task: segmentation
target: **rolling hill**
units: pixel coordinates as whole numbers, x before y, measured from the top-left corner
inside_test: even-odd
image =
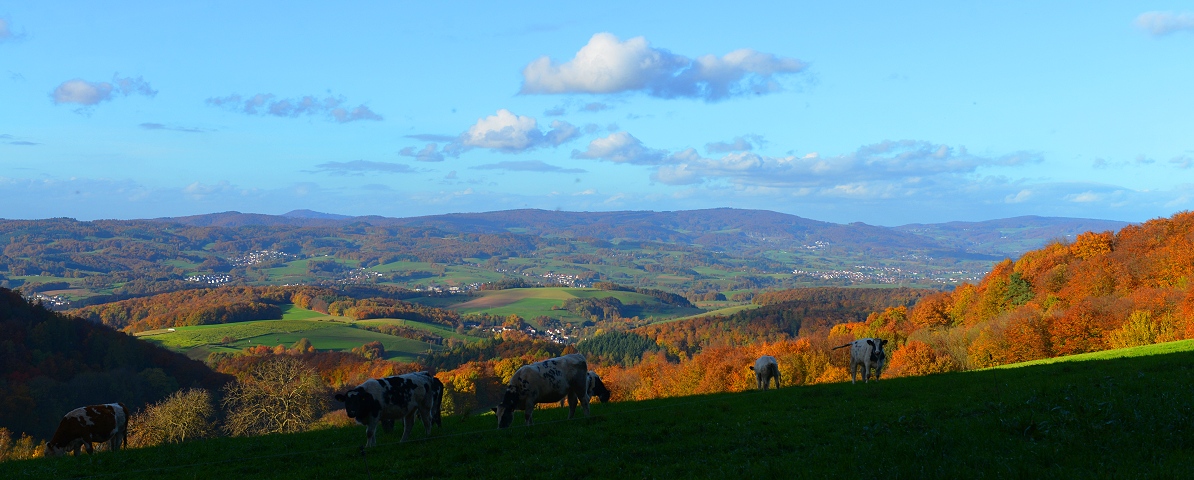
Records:
[[[398,433],[380,435],[378,446],[362,452],[363,427],[353,426],[288,435],[217,439],[87,456],[0,463],[0,475],[7,479],[94,476],[128,478],[193,478],[198,477],[309,478],[344,476],[345,472],[378,477],[494,478],[499,477],[580,478],[644,477],[659,478],[928,477],[947,478],[1134,477],[1187,478],[1194,474],[1194,443],[1188,434],[1194,423],[1194,341],[1125,350],[1115,359],[1071,361],[1015,368],[891,379],[869,384],[846,383],[594,405],[592,417],[566,420],[564,409],[552,408],[535,413],[535,426],[496,430],[494,416],[449,417],[427,437],[418,429],[407,444],[398,444]]]

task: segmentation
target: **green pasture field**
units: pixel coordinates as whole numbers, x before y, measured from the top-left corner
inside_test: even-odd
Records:
[[[381,319],[372,319],[355,321],[354,323],[360,325],[398,325],[423,330],[440,336],[446,339],[452,338],[468,342],[480,340],[483,338],[457,333],[455,330],[443,325],[433,324],[410,320],[386,318]]]
[[[720,315],[727,316],[740,311],[754,309],[759,307],[759,305],[753,304],[744,304],[742,305],[738,305],[730,306],[698,314],[686,316],[664,320],[656,323],[665,323]]]
[[[498,430],[492,414],[448,418],[427,437],[419,426],[406,444],[398,444],[399,431],[379,434],[378,445],[362,452],[364,427],[357,425],[286,435],[217,439],[72,457],[0,463],[0,478],[336,478],[350,472],[372,478],[1088,478],[1192,478],[1194,470],[1194,343],[1165,346],[1172,352],[1095,360],[1078,359],[1016,368],[887,379],[865,384],[838,383],[755,391],[593,405],[590,417],[566,420],[566,409],[553,408],[534,411],[535,426],[524,426],[519,414],[510,429]]]
[[[141,333],[139,337],[195,358],[202,358],[212,351],[235,351],[258,345],[276,346],[280,344],[289,347],[302,338],[307,338],[317,350],[347,351],[373,341],[380,341],[386,350],[386,359],[411,362],[431,349],[441,349],[442,347],[419,341],[351,327],[349,319],[327,316],[312,312],[319,316],[299,319],[265,320],[201,326],[177,327],[174,332],[159,330]],[[286,313],[293,318],[305,315],[293,311]],[[235,340],[226,344],[221,342],[227,336]],[[416,327],[419,322],[407,322]]]

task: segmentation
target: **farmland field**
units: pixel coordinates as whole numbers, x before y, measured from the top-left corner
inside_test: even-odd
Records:
[[[515,314],[529,320],[541,315],[560,319],[565,322],[581,322],[586,320],[567,310],[553,310],[553,307],[561,307],[570,298],[602,298],[613,297],[625,304],[640,302],[661,307],[658,318],[670,318],[674,316],[698,313],[699,309],[686,309],[664,306],[653,297],[633,292],[575,288],[519,288],[482,292],[476,297],[469,297],[468,301],[452,305],[442,305],[442,308],[450,308],[463,313],[487,313],[493,315],[505,316]]]
[[[357,322],[345,317],[330,316],[289,305],[283,308],[283,320],[264,320],[213,325],[178,327],[172,332],[167,330],[154,330],[137,334],[142,338],[199,359],[205,358],[210,352],[235,351],[258,345],[289,347],[304,337],[318,350],[347,351],[373,341],[380,341],[385,348],[387,360],[414,361],[418,356],[444,347],[415,340],[352,327],[356,323],[366,325],[397,324],[430,332],[443,337],[471,341],[479,338],[459,334],[445,326],[400,319],[376,319]]]
[[[1023,365],[1010,370],[966,372],[890,379],[864,384],[837,383],[790,387],[764,392],[753,391],[593,405],[591,417],[566,420],[566,409],[553,408],[535,411],[535,425],[498,430],[492,414],[448,418],[427,437],[417,428],[409,442],[399,445],[397,432],[380,434],[377,446],[360,453],[364,428],[356,425],[289,435],[218,439],[84,456],[0,463],[0,478],[59,478],[89,476],[116,478],[303,478],[332,477],[367,468],[374,478],[500,478],[525,476],[527,462],[536,465],[535,478],[1079,478],[1191,478],[1194,474],[1194,438],[1194,341],[1108,353],[1106,360],[1084,360],[1080,357],[1049,364]],[[511,454],[510,445],[519,445],[520,455]]]

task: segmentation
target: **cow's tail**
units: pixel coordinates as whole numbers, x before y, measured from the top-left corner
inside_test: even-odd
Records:
[[[444,384],[436,377],[432,376],[433,381],[432,382],[435,390],[434,395],[434,400],[432,412],[432,421],[433,425],[440,426],[442,427],[442,421],[441,412],[443,396],[445,388]]]
[[[852,345],[854,343],[852,342],[840,346],[834,347],[830,350],[834,350],[847,347]]]

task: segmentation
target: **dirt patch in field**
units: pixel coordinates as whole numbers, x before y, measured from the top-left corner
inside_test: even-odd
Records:
[[[479,298],[457,305],[451,308],[458,309],[480,308],[481,309],[502,307],[513,303],[521,299],[521,297],[496,295],[492,295]]]

